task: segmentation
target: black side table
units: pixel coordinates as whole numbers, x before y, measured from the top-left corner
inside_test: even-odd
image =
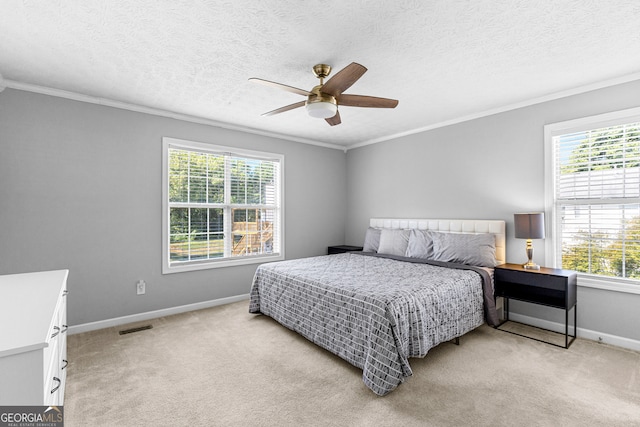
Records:
[[[364,247],[360,246],[340,245],[336,246],[329,246],[328,249],[328,253],[329,255],[334,254],[344,253],[354,251],[362,251]]]
[[[521,264],[502,264],[495,268],[494,273],[495,295],[503,297],[505,301],[505,319],[497,328],[509,321],[509,300],[514,299],[531,303],[544,305],[565,310],[565,345],[563,346],[509,331],[504,331],[567,349],[577,336],[577,275],[575,271],[541,267],[540,270],[525,270]],[[572,308],[574,312],[573,335],[569,335],[569,312]]]

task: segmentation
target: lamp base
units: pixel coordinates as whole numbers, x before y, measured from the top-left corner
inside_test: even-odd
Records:
[[[531,262],[523,265],[523,268],[527,270],[540,270],[540,266],[532,262]]]
[[[540,266],[533,262],[533,254],[534,252],[531,239],[527,239],[526,254],[527,252],[528,261],[527,263],[523,265],[523,268],[527,270],[540,270]]]

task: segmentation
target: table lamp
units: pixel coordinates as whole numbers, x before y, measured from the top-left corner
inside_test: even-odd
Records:
[[[515,232],[515,238],[527,239],[526,246],[526,251],[528,259],[527,263],[523,265],[523,269],[535,270],[539,270],[541,267],[533,262],[533,252],[532,239],[545,239],[544,213],[521,213],[519,214],[514,214]]]

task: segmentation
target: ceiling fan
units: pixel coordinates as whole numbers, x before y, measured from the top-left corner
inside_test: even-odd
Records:
[[[313,67],[313,71],[316,77],[320,79],[320,84],[309,91],[278,83],[258,78],[250,78],[251,81],[278,88],[307,97],[307,101],[302,101],[264,113],[262,116],[270,116],[304,106],[311,117],[323,118],[332,126],[342,123],[337,106],[345,106],[379,108],[395,108],[398,104],[397,100],[377,97],[358,95],[343,94],[343,92],[353,85],[368,69],[357,63],[353,62],[334,75],[325,84],[324,79],[331,73],[331,66],[324,64],[318,64]]]

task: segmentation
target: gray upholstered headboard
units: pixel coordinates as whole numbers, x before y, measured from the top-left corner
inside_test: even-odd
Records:
[[[477,234],[482,233],[490,233],[495,236],[496,252],[496,258],[499,264],[506,263],[506,252],[505,221],[501,220],[480,220],[466,219],[462,220],[450,219],[409,219],[387,218],[370,218],[370,226],[377,228],[400,229],[413,229],[430,230],[444,232]]]

